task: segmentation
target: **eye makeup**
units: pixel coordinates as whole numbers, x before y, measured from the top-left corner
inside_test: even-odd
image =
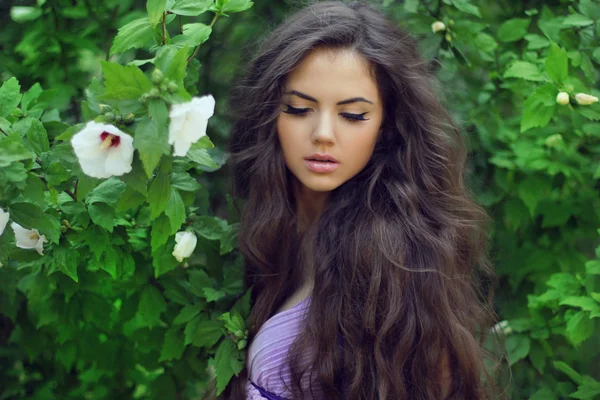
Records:
[[[288,104],[284,104],[285,107],[282,112],[293,115],[302,116],[306,115],[310,110],[310,108],[295,108]],[[363,117],[369,112],[365,112],[360,114],[348,113],[340,113],[341,116],[351,122],[358,121],[366,121],[370,119]]]

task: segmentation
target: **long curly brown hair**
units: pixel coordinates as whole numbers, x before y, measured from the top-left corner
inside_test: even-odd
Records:
[[[463,136],[440,100],[441,91],[431,70],[418,52],[415,40],[372,7],[363,3],[317,2],[292,15],[267,38],[232,97],[232,110],[237,118],[232,128],[230,146],[236,195],[244,200],[238,242],[246,261],[246,285],[253,286],[249,341],[300,284],[304,267],[314,266],[314,286],[304,327],[289,352],[293,398],[305,398],[300,384],[303,374],[310,374],[312,385],[319,384],[327,399],[467,399],[471,400],[488,399],[495,390],[494,379],[482,361],[491,356],[481,345],[495,320],[491,302],[496,283],[486,251],[489,218],[484,210],[473,201],[464,181],[467,153]],[[382,132],[369,162],[359,174],[332,191],[320,218],[306,232],[298,232],[291,173],[287,170],[275,129],[286,77],[312,49],[323,48],[353,50],[371,62],[384,105]],[[246,369],[228,385],[224,398],[245,399],[245,386],[248,375]],[[300,363],[310,347],[316,350],[310,364]],[[452,375],[446,380],[441,378],[446,371]]]

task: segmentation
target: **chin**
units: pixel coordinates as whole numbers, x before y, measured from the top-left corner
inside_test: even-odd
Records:
[[[336,180],[328,179],[324,177],[319,177],[317,178],[309,179],[301,181],[302,185],[306,188],[312,191],[319,192],[329,192],[334,190],[344,183]]]

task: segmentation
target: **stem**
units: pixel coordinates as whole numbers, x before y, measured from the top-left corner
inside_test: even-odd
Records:
[[[5,132],[5,131],[0,128],[0,132],[7,136],[9,135]]]
[[[64,192],[68,194],[74,201],[77,201],[76,196],[74,193],[69,190],[65,190]]]
[[[162,18],[161,24],[162,28],[162,45],[165,45],[166,43],[166,12],[164,12]]]
[[[179,34],[183,34],[183,29],[182,24],[183,26],[182,16],[180,15],[178,16],[179,30]]]
[[[198,45],[195,49],[192,55],[188,58],[187,63],[191,62],[197,55],[200,47],[202,45]],[[216,13],[214,17],[209,26],[211,29],[220,15],[219,13]]]

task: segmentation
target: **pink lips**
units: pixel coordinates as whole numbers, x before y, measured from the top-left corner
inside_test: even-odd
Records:
[[[315,153],[305,158],[305,163],[308,169],[313,172],[320,173],[326,173],[331,172],[339,166],[339,162],[332,156],[327,154]]]

